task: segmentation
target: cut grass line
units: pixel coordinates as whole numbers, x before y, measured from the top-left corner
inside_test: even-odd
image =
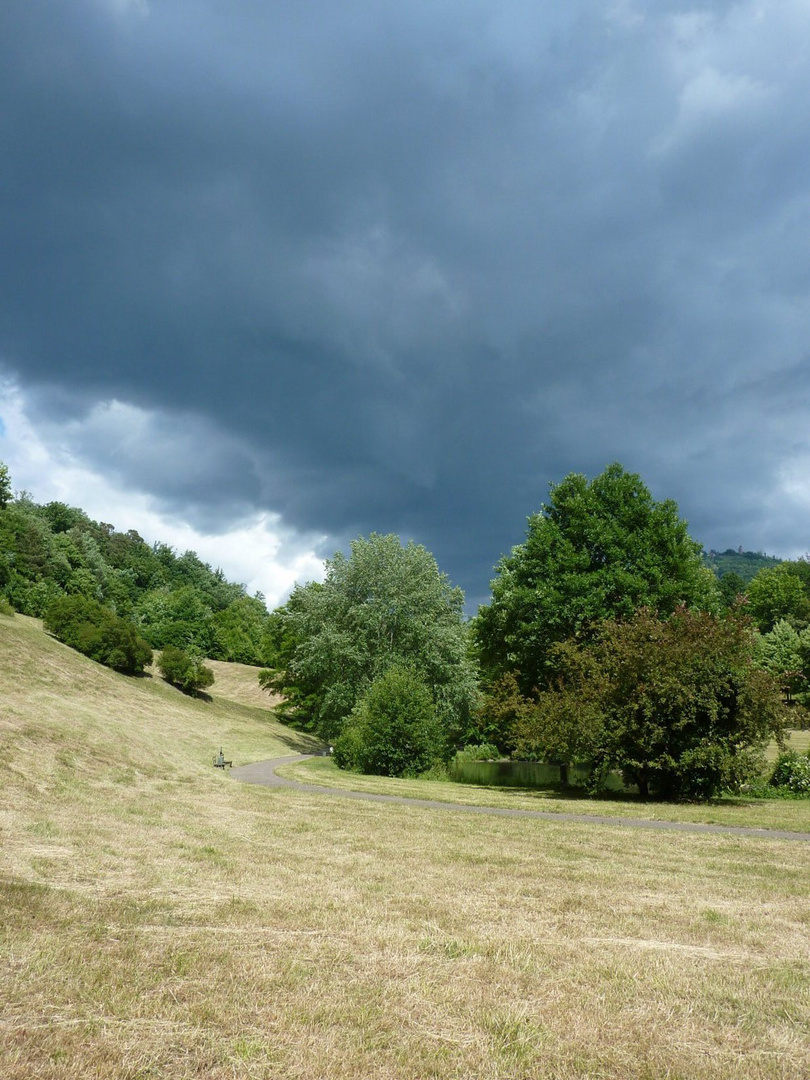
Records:
[[[179,1021],[162,1020],[158,1018],[136,1018],[124,1019],[102,1016],[91,1016],[83,1018],[66,1018],[56,1017],[40,1022],[29,1022],[25,1020],[14,1022],[0,1020],[0,1029],[13,1032],[21,1031],[25,1032],[37,1030],[44,1030],[52,1028],[87,1025],[106,1027],[114,1026],[123,1027],[139,1027],[158,1028],[164,1030],[190,1031],[196,1030],[196,1026]]]
[[[727,960],[740,963],[765,965],[770,962],[750,952],[735,950],[720,951],[708,947],[673,941],[614,937],[584,937],[568,937],[562,944],[557,937],[533,938],[533,945],[551,945],[576,949],[583,947],[600,948],[604,946],[678,952],[697,958],[715,960]],[[156,925],[115,926],[110,925],[103,927],[108,934],[160,934],[172,938],[184,936],[193,937],[199,934],[215,934],[219,936],[246,937],[255,939],[261,936],[282,937],[325,938],[333,943],[347,944],[352,940],[349,936],[327,930],[300,930],[249,925],[243,926],[202,925],[186,926],[170,925],[164,926]]]
[[[324,757],[314,757],[277,768],[278,777],[350,793],[418,800],[425,803],[446,803],[462,807],[528,811],[565,819],[566,815],[598,819],[627,819],[627,823],[646,821],[675,828],[679,825],[716,826],[756,830],[752,835],[770,831],[810,835],[810,799],[782,800],[751,800],[731,798],[706,804],[664,804],[614,798],[591,799],[581,796],[566,796],[554,791],[471,785],[452,782],[370,776],[339,770],[332,760]]]
[[[678,942],[655,940],[612,937],[586,937],[579,939],[579,944],[597,947],[608,946],[615,946],[667,952],[673,951],[697,958],[721,961],[729,960],[747,964],[758,963],[762,966],[766,966],[768,961],[755,957],[751,953],[740,951],[720,951],[704,946],[698,946]]]
[[[237,936],[246,935],[255,936],[259,935],[313,937],[336,937],[329,930],[309,930],[249,925],[241,926],[229,926],[220,924],[196,925],[161,925],[135,924],[133,925],[107,925],[102,928],[110,934],[160,933],[170,937],[200,934],[232,935]]]

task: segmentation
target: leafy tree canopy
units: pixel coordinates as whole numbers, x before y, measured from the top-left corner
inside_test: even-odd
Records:
[[[550,488],[549,503],[529,519],[527,539],[497,564],[491,605],[481,609],[474,625],[483,663],[491,678],[517,670],[522,690],[527,693],[543,684],[553,668],[552,646],[566,639],[586,639],[600,621],[614,617],[627,618],[644,605],[667,616],[681,604],[698,609],[715,609],[719,602],[714,576],[702,563],[700,545],[691,539],[673,501],[656,502],[638,475],[626,472],[620,464],[613,464],[592,481],[574,473]]]
[[[111,524],[93,521],[81,510],[58,501],[39,506],[24,492],[10,499],[10,482],[4,490],[1,483],[9,471],[0,472],[0,596],[23,614],[43,617],[56,598],[78,596],[97,601],[116,614],[132,621],[155,648],[170,644],[218,658],[262,664],[269,616],[261,597],[247,597],[244,586],[227,582],[221,570],[214,570],[189,550],[180,556],[165,543],[147,544],[136,531],[117,532]]]
[[[769,675],[754,666],[755,636],[749,620],[731,612],[721,617],[680,608],[665,621],[644,608],[625,622],[610,620],[601,625],[595,641],[586,645],[569,642],[559,648],[559,673],[555,684],[526,709],[518,726],[518,749],[548,760],[590,760],[598,775],[617,768],[646,798],[710,797],[725,788],[735,788],[758,771],[758,754],[772,737],[781,738],[786,716],[779,689]]]
[[[441,757],[444,746],[444,732],[436,714],[430,689],[411,669],[395,665],[373,682],[358,701],[335,744],[334,753],[336,763],[341,767],[377,775],[395,776],[416,775],[428,768]]]
[[[718,589],[721,600],[722,606],[727,609],[735,606],[739,601],[739,599],[745,595],[746,583],[742,576],[733,571],[728,571],[719,578],[718,585]]]
[[[99,663],[128,674],[140,673],[152,661],[152,651],[148,643],[139,635],[135,626],[127,620],[116,615],[113,611],[94,600],[80,595],[58,597],[49,606],[44,622],[46,628],[59,640]]]
[[[747,591],[750,612],[760,630],[764,633],[771,631],[779,620],[786,620],[796,627],[804,627],[810,620],[810,602],[802,578],[802,568],[792,563],[785,562],[759,571],[749,584]]]
[[[475,669],[469,656],[466,629],[462,616],[463,595],[460,589],[452,587],[426,548],[411,542],[404,546],[396,535],[373,535],[353,541],[349,558],[339,552],[327,562],[325,582],[296,587],[286,605],[275,614],[273,626],[276,672],[262,683],[285,694],[297,720],[317,731],[324,739],[335,740],[358,701],[372,683],[394,665],[407,665],[429,688],[439,718],[446,732],[453,732],[466,725],[477,695]]]
[[[755,659],[758,666],[771,673],[780,684],[786,699],[790,704],[794,699],[804,701],[810,672],[807,667],[806,659],[810,651],[810,627],[799,631],[785,619],[780,619],[771,631],[757,636]]]
[[[12,500],[13,492],[10,475],[7,465],[0,461],[0,508],[4,507]]]
[[[235,600],[224,609],[215,613],[212,618],[213,642],[209,655],[224,660],[252,664],[264,659],[264,637],[269,617],[263,601],[258,598],[245,595]]]

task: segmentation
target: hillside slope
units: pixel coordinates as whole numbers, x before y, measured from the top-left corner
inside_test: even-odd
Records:
[[[155,678],[128,679],[98,666],[46,636],[36,621],[19,617],[0,619],[0,1074],[3,1080],[235,1080],[316,1080],[533,1079],[540,1076],[644,1080],[652,1076],[688,1076],[693,1080],[804,1080],[810,1073],[810,845],[768,839],[647,833],[563,822],[471,817],[236,783],[209,763],[219,744],[237,763],[310,747],[312,742],[278,724],[264,704],[252,704],[254,671],[235,667],[223,672],[211,701],[191,701]]]
[[[783,560],[776,556],[770,556],[761,552],[737,551],[729,549],[722,552],[711,550],[704,555],[705,562],[718,578],[728,573],[736,573],[746,583],[750,582],[760,570],[778,565]]]
[[[0,754],[6,765],[6,794],[10,785],[24,791],[43,786],[63,773],[69,758],[72,778],[114,783],[125,769],[151,777],[191,779],[209,773],[212,756],[221,745],[236,763],[314,748],[314,741],[278,723],[269,708],[270,701],[257,686],[256,670],[245,665],[213,663],[217,679],[207,700],[188,697],[153,675],[133,679],[104,668],[45,634],[38,620],[18,615],[12,618],[0,616],[0,699],[1,703]]]

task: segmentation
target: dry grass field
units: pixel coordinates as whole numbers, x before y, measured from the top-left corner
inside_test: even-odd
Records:
[[[462,815],[238,784],[209,764],[220,744],[237,763],[308,749],[307,739],[278,725],[253,692],[254,672],[228,665],[206,701],[191,701],[154,678],[128,679],[101,668],[48,638],[34,620],[0,617],[0,941],[0,1078],[144,1079],[149,1078],[552,1078],[721,1080],[810,1076],[810,844],[768,838],[643,832],[588,824]]]

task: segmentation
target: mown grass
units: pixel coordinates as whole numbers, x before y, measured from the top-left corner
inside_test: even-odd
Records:
[[[810,847],[802,843],[735,836],[658,834],[566,822],[474,817],[237,784],[208,764],[219,743],[239,762],[307,747],[259,707],[213,693],[211,703],[187,700],[155,680],[127,680],[98,668],[45,637],[35,622],[0,618],[0,733],[5,772],[0,794],[0,943],[0,1075],[6,1080],[46,1078],[419,1078],[756,1078],[803,1078],[810,1074]]]
[[[790,730],[787,742],[787,748],[794,750],[800,753],[807,753],[810,749],[810,730],[806,729]],[[769,748],[769,757],[775,760],[779,752],[779,748],[773,743]]]
[[[309,760],[281,767],[278,771],[280,776],[337,789],[351,790],[460,804],[560,813],[570,813],[664,821],[686,822],[810,832],[810,799],[767,799],[721,798],[708,803],[663,804],[610,795],[598,798],[572,793],[564,795],[553,789],[538,790],[505,786],[489,786],[443,781],[368,776],[340,770],[330,758],[317,757]]]

